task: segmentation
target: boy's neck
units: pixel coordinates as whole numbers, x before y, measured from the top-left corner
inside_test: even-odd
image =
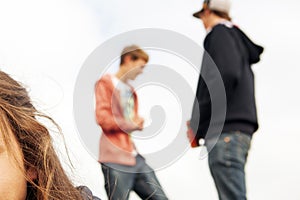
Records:
[[[225,19],[217,16],[216,15],[212,15],[210,21],[209,26],[208,24],[207,30],[210,30],[215,26],[221,23],[223,23],[227,21],[229,21]]]
[[[115,75],[118,79],[125,83],[127,83],[128,79],[126,75],[127,73],[127,72],[124,67],[120,66],[119,70],[118,71]]]

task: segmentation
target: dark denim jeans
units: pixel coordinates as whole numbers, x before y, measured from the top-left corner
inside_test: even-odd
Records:
[[[168,199],[165,194],[152,168],[146,164],[144,158],[139,155],[136,158],[138,163],[134,166],[128,166],[109,163],[101,164],[103,173],[105,180],[105,189],[109,200],[127,200],[129,197],[130,191],[134,191],[141,199],[154,200],[164,200]]]
[[[216,186],[220,200],[246,200],[246,193],[245,174],[244,170],[252,137],[248,134],[237,131],[230,133],[221,133],[220,137],[215,145],[209,154],[208,158],[210,170]]]

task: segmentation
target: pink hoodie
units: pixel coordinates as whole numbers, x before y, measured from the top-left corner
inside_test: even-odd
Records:
[[[136,164],[135,156],[133,153],[135,147],[131,139],[129,134],[124,132],[134,125],[130,122],[125,120],[123,114],[123,110],[121,106],[120,99],[120,92],[115,88],[113,84],[111,75],[105,75],[99,80],[98,80],[95,86],[96,108],[96,119],[97,123],[101,126],[102,130],[102,134],[100,138],[99,147],[99,163],[113,163],[117,164],[130,165],[132,166]],[[135,107],[133,108],[136,116],[138,112],[138,103],[137,96],[135,92],[132,87],[133,98]]]

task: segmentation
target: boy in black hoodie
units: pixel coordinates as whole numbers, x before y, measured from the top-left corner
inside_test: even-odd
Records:
[[[246,199],[245,170],[244,170],[251,141],[252,135],[258,128],[254,90],[254,76],[250,65],[256,63],[260,60],[259,56],[263,52],[263,48],[255,44],[237,27],[232,24],[229,16],[230,4],[230,0],[205,0],[202,9],[194,14],[193,16],[202,20],[204,26],[208,33],[204,41],[204,48],[206,51],[204,55],[201,70],[201,76],[199,80],[191,119],[188,123],[188,135],[192,146],[199,146],[199,139],[204,139],[209,152],[209,165],[218,193],[220,199],[225,200],[241,200]],[[212,95],[217,74],[212,73],[211,57],[220,74],[223,82],[225,91],[224,106],[219,105],[213,105],[213,98],[222,99],[222,92]],[[219,133],[217,131],[220,126]]]

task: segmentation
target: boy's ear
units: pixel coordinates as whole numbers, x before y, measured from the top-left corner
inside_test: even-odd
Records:
[[[124,58],[124,63],[130,63],[128,62],[132,61],[131,56],[130,55],[126,55]]]
[[[37,179],[37,170],[35,168],[31,167],[29,167],[26,172],[26,174],[29,180],[33,181],[33,180]]]

